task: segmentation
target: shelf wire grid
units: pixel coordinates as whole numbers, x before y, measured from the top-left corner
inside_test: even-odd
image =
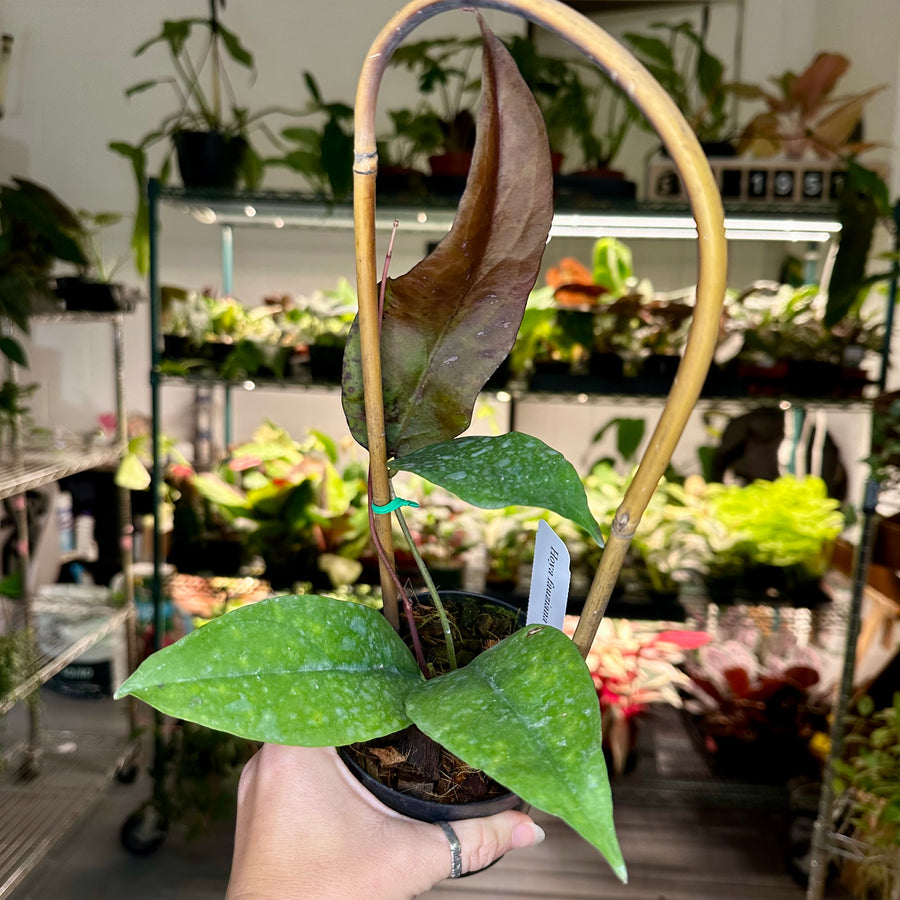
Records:
[[[0,900],[7,898],[55,843],[89,807],[96,797],[134,752],[133,744],[115,736],[60,732],[46,732],[38,775],[26,780],[20,774],[21,762],[27,758],[27,747],[14,748],[0,777],[0,869]]]
[[[114,464],[122,454],[117,447],[105,447],[100,449],[87,451],[69,450],[26,451],[21,458],[13,460],[0,460],[0,499],[23,493],[53,482],[68,476],[92,469]]]
[[[4,715],[14,706],[117,628],[123,625],[129,617],[131,610],[128,606],[116,610],[100,607],[98,613],[106,613],[106,617],[98,627],[75,641],[41,641],[39,651],[36,656],[26,667],[15,688],[5,695],[0,697],[0,716]]]

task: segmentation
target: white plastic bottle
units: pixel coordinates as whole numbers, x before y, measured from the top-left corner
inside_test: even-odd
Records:
[[[71,553],[75,548],[74,524],[72,498],[71,494],[67,492],[60,492],[56,498],[56,515],[60,552],[64,554]]]

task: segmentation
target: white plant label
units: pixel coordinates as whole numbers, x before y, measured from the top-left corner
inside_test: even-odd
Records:
[[[527,614],[527,624],[545,624],[562,630],[567,604],[570,580],[570,555],[564,543],[544,520],[540,520],[537,532]]]

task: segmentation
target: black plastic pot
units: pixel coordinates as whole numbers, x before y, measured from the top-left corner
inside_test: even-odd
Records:
[[[340,384],[342,379],[344,349],[343,346],[333,346],[312,344],[309,348],[309,367],[312,380],[317,383]]]
[[[352,774],[379,800],[391,809],[418,821],[433,823],[440,821],[454,821],[471,818],[481,818],[511,809],[527,810],[528,806],[520,797],[510,792],[482,801],[460,804],[447,804],[422,799],[398,792],[382,783],[364,771],[353,758],[346,748],[340,747],[337,752]]]
[[[640,373],[636,381],[639,393],[646,393],[652,395],[658,395],[667,394],[671,388],[678,368],[682,359],[679,355],[650,354],[642,363]]]
[[[427,175],[415,169],[397,166],[380,165],[377,173],[376,190],[380,195],[394,197],[411,197],[420,198],[426,195],[427,191],[426,185]]]
[[[836,394],[841,383],[843,373],[840,364],[817,360],[804,360],[790,359],[788,363],[788,372],[785,386],[787,393],[797,396],[806,397],[814,397],[829,396]]]
[[[391,809],[416,820],[426,822],[451,821],[489,816],[509,809],[528,810],[528,804],[514,793],[508,791],[487,799],[474,802],[452,804],[419,798],[394,790],[366,772],[355,760],[347,748],[339,747],[338,752],[352,774],[379,800]],[[445,603],[470,604],[474,607],[492,606],[513,613],[519,626],[524,625],[525,615],[523,611],[512,605],[493,598],[461,591],[439,591],[439,595]],[[427,594],[422,594],[417,598],[422,602],[427,602]]]
[[[508,356],[500,364],[485,384],[485,390],[499,390],[507,386],[511,376],[511,370]]]
[[[80,277],[58,277],[56,281],[56,293],[64,303],[67,311],[89,311],[104,312],[127,311],[134,308],[133,300],[121,284],[86,280]]]
[[[636,196],[636,184],[625,178],[622,172],[609,169],[595,169],[557,176],[554,181],[559,195],[594,198],[633,200]]]
[[[178,131],[173,136],[180,174],[184,186],[190,188],[207,188],[234,189],[237,185],[241,165],[248,145],[243,137],[225,135],[219,132]]]
[[[719,605],[729,605],[737,603],[764,604],[780,603],[791,607],[814,608],[829,602],[829,597],[823,590],[818,579],[810,576],[802,566],[788,566],[756,565],[746,567],[738,574],[730,576],[708,575],[704,578],[705,589],[709,599]]]

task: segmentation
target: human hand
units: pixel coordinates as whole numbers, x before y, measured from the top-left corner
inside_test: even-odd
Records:
[[[408,900],[428,890],[451,874],[451,852],[447,837],[438,825],[415,821],[390,810],[371,795],[342,764],[334,748],[304,748],[267,744],[246,764],[240,780],[234,856],[226,900]],[[473,872],[487,866],[509,850],[530,846],[543,840],[544,832],[523,812],[509,811],[484,818],[452,822],[462,848],[462,873]]]

